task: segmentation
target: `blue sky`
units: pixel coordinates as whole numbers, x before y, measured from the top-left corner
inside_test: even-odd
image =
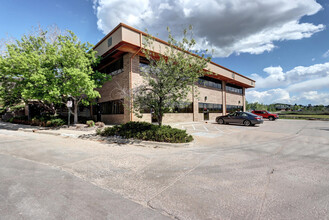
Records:
[[[44,27],[55,24],[61,29],[69,29],[76,33],[81,40],[96,44],[100,39],[120,22],[122,22],[142,30],[148,29],[151,34],[158,34],[160,38],[166,40],[166,26],[170,27],[179,39],[182,29],[192,24],[194,28],[194,32],[199,48],[205,48],[214,49],[213,61],[244,75],[256,80],[256,88],[247,90],[247,100],[251,102],[258,101],[266,104],[277,102],[308,104],[329,104],[329,1],[325,0],[255,0],[247,2],[242,0],[211,0],[207,1],[189,0],[176,1],[172,0],[49,0],[16,0],[6,1],[0,0],[0,39],[11,37],[17,38],[30,31],[32,26],[40,25]]]

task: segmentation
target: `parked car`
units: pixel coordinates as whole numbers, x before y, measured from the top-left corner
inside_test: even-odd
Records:
[[[216,118],[216,122],[220,124],[231,124],[229,123],[236,124],[242,124],[246,126],[248,126],[258,124],[262,124],[263,122],[263,118],[260,116],[247,112],[235,112],[224,116],[220,116]]]
[[[253,110],[252,113],[256,115],[263,116],[261,117],[266,118],[270,120],[271,121],[273,121],[279,118],[278,114],[274,114],[270,112],[263,110]]]

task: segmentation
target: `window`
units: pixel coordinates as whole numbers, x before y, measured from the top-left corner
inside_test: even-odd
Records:
[[[226,87],[226,91],[235,93],[239,94],[243,94],[243,88],[232,84],[227,84]]]
[[[185,102],[181,103],[178,103],[171,106],[169,106],[165,109],[164,113],[193,113],[193,102]],[[140,113],[150,113],[151,111],[149,107],[145,107],[140,110]]]
[[[227,113],[231,113],[239,110],[243,110],[243,106],[233,105],[226,105],[226,111]]]
[[[222,113],[222,104],[205,103],[199,103],[199,113],[204,113],[204,111],[208,111],[210,113]]]
[[[113,76],[118,74],[122,72],[123,72],[123,57],[121,57],[121,58],[112,63],[101,70],[100,71],[100,72],[109,74],[109,75]]]
[[[205,87],[209,87],[218,89],[222,89],[222,81],[208,77],[204,76],[206,77],[200,77],[198,80],[198,84]]]
[[[112,37],[110,37],[107,42],[108,42],[108,46],[109,48],[112,44]]]
[[[182,102],[184,103],[180,103],[174,104],[172,108],[168,108],[168,111],[165,111],[165,113],[193,113],[193,103],[191,102]]]
[[[116,100],[100,103],[101,110],[101,114],[124,114],[124,112],[123,99],[119,100]]]

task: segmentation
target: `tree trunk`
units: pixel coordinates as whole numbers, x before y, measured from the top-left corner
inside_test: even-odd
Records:
[[[75,100],[74,103],[74,123],[72,124],[77,124],[78,122],[78,104]]]
[[[162,124],[162,117],[163,119],[162,115],[163,117],[162,106],[162,99],[161,96],[158,104],[157,118],[158,120],[158,125],[161,126]]]
[[[160,112],[158,115],[158,122],[159,126],[162,126],[162,116]]]

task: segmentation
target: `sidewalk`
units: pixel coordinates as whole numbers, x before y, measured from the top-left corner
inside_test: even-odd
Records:
[[[35,126],[19,124],[15,124],[6,122],[0,121],[0,129],[10,130],[27,132],[31,132],[59,136],[65,136],[70,137],[77,138],[81,135],[95,134],[96,130],[96,127],[95,129],[85,130],[72,130],[75,128],[72,126],[69,128],[51,128]]]

